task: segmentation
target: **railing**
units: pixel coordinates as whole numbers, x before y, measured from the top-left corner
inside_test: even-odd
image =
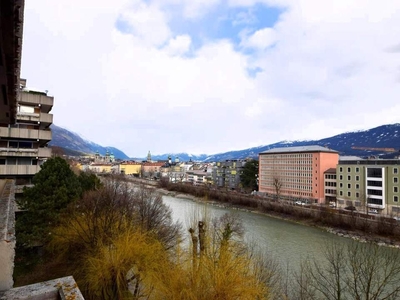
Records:
[[[42,113],[24,113],[18,112],[17,115],[17,120],[22,121],[40,122],[43,123],[50,123],[50,125],[53,121],[53,116],[52,114]]]
[[[40,171],[40,166],[38,165],[0,165],[0,175],[33,175]]]
[[[0,127],[0,137],[12,138],[16,138],[33,139],[48,140],[50,141],[52,137],[52,134],[50,130],[27,129],[23,128],[16,128]]]
[[[20,103],[35,104],[39,104],[44,105],[53,106],[54,101],[54,97],[33,93],[25,92],[21,92],[19,97],[19,101]]]
[[[52,154],[52,152],[51,148],[38,148],[34,149],[30,148],[0,148],[0,156],[24,157],[35,157],[46,158],[50,158]]]

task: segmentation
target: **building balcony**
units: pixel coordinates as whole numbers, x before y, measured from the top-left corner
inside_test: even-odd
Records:
[[[52,139],[52,134],[51,130],[30,129],[22,128],[21,128],[0,127],[0,137],[8,138],[27,139],[31,139],[49,141]]]
[[[45,113],[46,113],[50,112],[53,106],[54,101],[54,97],[52,97],[48,96],[43,93],[40,93],[24,92],[23,91],[19,93],[19,101],[18,99],[19,104],[33,105],[37,105],[41,107],[41,111]]]
[[[52,114],[44,113],[30,113],[18,112],[17,115],[17,119],[20,123],[22,121],[27,122],[31,122],[48,124],[48,125],[52,124],[53,120],[53,116]]]
[[[40,171],[40,165],[0,165],[0,175],[34,175],[38,172]]]
[[[46,158],[50,158],[52,154],[52,152],[51,148],[40,148],[36,149],[28,148],[0,148],[0,156],[17,157],[31,157]]]

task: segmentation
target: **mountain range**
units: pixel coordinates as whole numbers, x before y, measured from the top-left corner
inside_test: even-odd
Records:
[[[59,147],[68,155],[77,156],[75,155],[93,154],[98,151],[101,155],[105,155],[107,151],[114,154],[115,158],[123,159],[125,160],[129,158],[124,152],[114,147],[104,147],[91,141],[87,141],[77,134],[61,127],[51,124],[52,134],[52,139],[49,145],[54,147]]]
[[[202,162],[221,161],[231,159],[257,158],[259,153],[273,148],[298,146],[317,145],[323,146],[338,151],[340,155],[352,155],[364,157],[369,156],[379,156],[385,158],[391,158],[400,155],[400,123],[381,126],[366,130],[344,133],[330,137],[318,140],[296,141],[284,141],[237,151],[232,151],[210,155],[202,154],[196,155],[185,153],[167,153],[160,155],[152,155],[152,160],[167,160],[169,155],[173,161],[177,156],[180,161],[204,161]],[[119,149],[112,147],[104,147],[92,142],[84,140],[77,134],[52,124],[53,135],[53,139],[49,145],[60,147],[64,149],[86,153],[94,153],[97,151],[103,155],[108,151],[113,152],[116,158],[125,159],[129,159],[127,155]],[[143,160],[146,158],[136,158],[136,160]],[[396,151],[389,151],[391,147]]]

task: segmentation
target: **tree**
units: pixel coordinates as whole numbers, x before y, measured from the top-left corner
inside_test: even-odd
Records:
[[[279,201],[280,199],[280,197],[282,185],[281,179],[280,181],[279,177],[275,176],[273,178],[273,185],[275,190],[276,200]]]
[[[192,240],[191,251],[181,252],[177,255],[176,263],[166,270],[158,274],[154,292],[155,299],[262,299],[269,299],[269,288],[264,280],[268,277],[261,275],[264,264],[260,264],[256,257],[249,252],[242,240],[243,228],[239,219],[233,215],[225,215],[220,218],[209,221],[205,217],[192,223],[189,232]]]
[[[34,186],[30,188],[25,187],[22,199],[17,200],[20,209],[24,211],[17,219],[16,228],[18,237],[17,240],[20,245],[28,246],[42,245],[49,240],[50,228],[58,224],[60,214],[65,210],[67,206],[81,195],[82,190],[78,178],[73,172],[67,162],[63,159],[59,157],[55,157],[48,160],[41,166],[41,170],[34,176],[33,181]]]
[[[247,162],[246,163],[243,168],[242,173],[240,176],[240,179],[243,186],[246,190],[258,190],[258,183],[257,181],[259,169],[259,164],[258,160],[251,160]]]
[[[315,261],[308,261],[302,265],[301,271],[297,276],[297,294],[296,299],[367,299],[371,300],[386,299],[398,299],[400,295],[400,287],[398,284],[398,279],[400,275],[400,252],[396,249],[384,249],[384,251],[377,245],[370,243],[365,244],[353,241],[350,244],[340,246],[335,244],[329,245],[326,252],[324,261],[319,262]]]
[[[147,281],[149,275],[144,270],[142,259],[148,263],[150,258],[158,262],[167,260],[166,255],[180,242],[180,224],[172,222],[171,211],[162,201],[160,194],[143,186],[134,186],[120,180],[116,177],[111,176],[104,180],[102,187],[97,190],[85,193],[82,199],[70,206],[68,212],[64,215],[61,223],[53,232],[53,238],[49,248],[62,260],[68,262],[79,285],[88,297],[93,294],[93,298],[117,299],[127,292],[127,287],[133,285],[136,296],[143,293],[147,295],[151,282]],[[162,251],[156,250],[161,247]],[[100,265],[104,261],[104,266]]]
[[[101,187],[102,185],[100,179],[94,173],[87,171],[83,172],[82,170],[79,174],[78,179],[80,183],[82,191],[82,192],[91,190],[95,190]]]

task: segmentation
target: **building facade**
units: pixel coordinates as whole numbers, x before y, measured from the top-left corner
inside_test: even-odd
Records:
[[[277,148],[268,150],[259,154],[259,191],[280,198],[291,200],[305,199],[313,203],[325,203],[325,179],[324,174],[328,169],[335,168],[338,162],[339,157],[338,152],[321,146],[302,146],[300,147],[293,147]]]
[[[16,123],[7,125],[0,125],[0,177],[11,177],[17,179],[17,184],[29,184],[34,175],[40,170],[40,165],[50,158],[52,153],[48,145],[52,137],[50,126],[53,120],[53,116],[50,112],[53,106],[53,97],[48,96],[46,92],[31,90],[26,87],[26,80],[20,79],[21,89],[18,95],[17,102]]]
[[[212,178],[214,185],[221,188],[224,187],[232,190],[240,188],[240,176],[242,172],[243,168],[247,161],[245,160],[228,160],[221,162],[217,162],[212,171]]]
[[[400,205],[399,201],[400,195],[400,187],[399,183],[400,175],[400,159],[358,159],[356,160],[340,160],[336,170],[337,176],[337,202],[339,207],[354,206],[359,210],[365,210],[376,209],[380,214],[395,215],[400,215]]]
[[[337,183],[336,168],[330,168],[324,172],[324,188],[325,202],[328,203],[332,202],[336,202],[337,192]]]

